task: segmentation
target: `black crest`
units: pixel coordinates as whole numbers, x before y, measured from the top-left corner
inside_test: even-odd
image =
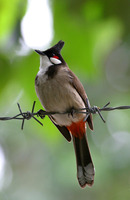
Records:
[[[57,44],[50,48],[45,51],[43,51],[44,53],[48,55],[48,54],[52,53],[52,52],[56,54],[60,54],[62,47],[63,49],[64,43],[61,39]]]
[[[62,49],[64,45],[64,41],[60,40],[57,44],[50,48],[44,51],[36,50],[35,51],[40,55],[48,55],[46,56],[51,57],[54,55],[52,54],[60,55],[61,57],[60,51],[61,53],[61,49]]]
[[[58,43],[51,48],[50,49],[57,51],[59,54],[64,45],[64,41],[60,40]]]

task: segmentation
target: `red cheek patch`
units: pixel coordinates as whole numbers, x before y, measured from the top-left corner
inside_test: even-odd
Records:
[[[55,56],[52,57],[54,58],[59,59],[59,57],[55,55]]]

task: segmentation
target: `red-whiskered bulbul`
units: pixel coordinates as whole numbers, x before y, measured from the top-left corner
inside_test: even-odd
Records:
[[[61,55],[60,51],[64,45],[64,41],[59,41],[56,45],[45,51],[35,50],[40,56],[40,68],[38,73],[35,79],[35,87],[37,95],[42,105],[46,111],[59,112],[64,112],[69,111],[73,114],[60,114],[50,115],[49,118],[67,140],[71,142],[71,137],[72,135],[75,152],[77,164],[77,176],[79,183],[81,187],[85,187],[87,183],[87,185],[92,186],[94,179],[94,166],[91,157],[86,136],[86,122],[91,130],[93,130],[93,125],[91,113],[85,121],[86,114],[82,113],[76,113],[72,111],[83,108],[87,108],[91,106],[90,105],[85,91],[81,83],[75,74],[71,71]]]

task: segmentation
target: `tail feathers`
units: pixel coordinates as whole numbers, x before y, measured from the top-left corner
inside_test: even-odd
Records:
[[[94,182],[94,169],[92,163],[89,163],[86,167],[78,166],[77,167],[77,176],[79,183],[81,187],[85,187],[87,185],[92,186]]]
[[[86,135],[85,134],[82,138],[78,138],[73,136],[73,140],[76,157],[77,165],[77,176],[79,183],[81,187],[85,187],[87,185],[92,186],[94,182],[94,175],[95,173],[94,168],[90,154],[86,137]]]

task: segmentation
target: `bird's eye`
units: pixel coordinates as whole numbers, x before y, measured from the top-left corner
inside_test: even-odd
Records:
[[[59,59],[59,57],[55,55],[53,55],[53,58]]]

